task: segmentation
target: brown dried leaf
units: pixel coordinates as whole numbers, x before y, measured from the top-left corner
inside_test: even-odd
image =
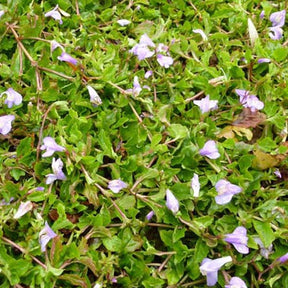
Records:
[[[266,115],[258,111],[253,112],[249,109],[251,108],[244,108],[243,110],[238,117],[232,124],[232,125],[245,128],[250,128],[250,127],[254,128],[258,125],[262,123],[266,120]]]

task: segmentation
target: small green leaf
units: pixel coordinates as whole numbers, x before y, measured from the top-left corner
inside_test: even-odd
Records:
[[[268,248],[271,243],[275,240],[275,237],[273,232],[271,228],[269,223],[253,220],[253,225],[261,240],[266,248]]]

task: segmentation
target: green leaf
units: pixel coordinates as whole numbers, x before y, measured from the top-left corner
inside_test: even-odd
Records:
[[[253,225],[261,240],[266,248],[268,248],[271,243],[275,240],[275,236],[271,228],[270,223],[263,222],[255,220],[253,220]]]
[[[168,128],[167,130],[171,137],[175,139],[182,139],[188,137],[189,137],[189,130],[184,126],[180,124],[171,124]]]

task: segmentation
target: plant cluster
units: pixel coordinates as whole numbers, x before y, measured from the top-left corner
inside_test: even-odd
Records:
[[[0,140],[0,188],[0,287],[104,287],[218,287],[233,288],[288,287],[288,247],[287,160],[288,146],[287,99],[288,54],[285,25],[287,1],[232,1],[148,0],[99,1],[87,0],[65,1],[39,1],[13,0],[0,5]]]

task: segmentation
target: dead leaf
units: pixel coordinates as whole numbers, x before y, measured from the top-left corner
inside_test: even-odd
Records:
[[[258,149],[253,152],[255,156],[252,163],[252,167],[258,169],[263,170],[277,166],[279,164],[279,160],[275,157],[277,156],[273,156],[267,153],[262,152],[262,151]]]
[[[245,128],[250,128],[250,127],[254,128],[258,125],[262,123],[266,120],[266,115],[258,111],[252,112],[250,108],[244,108],[243,110],[238,117],[232,124],[232,125]]]
[[[217,136],[220,138],[223,137],[227,139],[231,139],[235,138],[235,134],[236,134],[241,137],[246,137],[248,141],[251,141],[252,137],[253,139],[253,134],[251,130],[247,128],[228,125],[230,126],[226,126]]]

